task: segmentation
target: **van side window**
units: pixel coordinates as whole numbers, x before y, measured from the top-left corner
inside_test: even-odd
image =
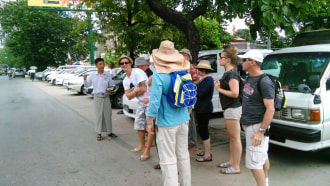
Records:
[[[198,64],[200,60],[208,60],[210,62],[211,66],[214,70],[214,72],[217,72],[217,63],[218,63],[217,59],[217,55],[215,54],[210,54],[212,55],[207,55],[199,57],[197,61],[197,62],[196,66]]]

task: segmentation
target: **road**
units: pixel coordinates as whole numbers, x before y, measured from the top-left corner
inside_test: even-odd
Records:
[[[141,153],[133,153],[128,150],[138,145],[136,133],[133,129],[133,120],[121,114],[116,114],[120,109],[113,109],[113,128],[118,138],[110,140],[96,141],[93,123],[94,119],[93,108],[93,101],[91,96],[81,96],[66,90],[60,86],[55,86],[39,81],[32,82],[28,79],[16,78],[9,80],[0,77],[0,180],[0,185],[31,185],[35,186],[54,185],[132,185],[161,185],[161,171],[152,169],[154,165],[158,163],[157,151],[154,147],[151,152],[152,158],[142,162],[138,160]],[[330,149],[313,152],[303,152],[271,145],[269,155],[271,163],[270,180],[270,185],[329,185],[330,163]],[[240,175],[222,175],[216,166],[218,162],[227,160],[229,152],[228,141],[221,115],[217,114],[210,120],[213,162],[199,163],[195,161],[195,154],[203,148],[199,139],[198,149],[190,150],[192,175],[192,185],[256,185],[251,172],[244,167],[245,163],[244,159],[245,149],[243,152]]]

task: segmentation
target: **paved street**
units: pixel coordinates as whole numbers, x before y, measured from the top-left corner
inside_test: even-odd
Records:
[[[152,169],[154,165],[158,163],[157,151],[154,147],[151,152],[152,158],[142,162],[138,160],[141,153],[133,153],[129,151],[138,145],[136,133],[133,129],[133,120],[122,114],[116,114],[120,109],[113,109],[113,128],[118,138],[110,140],[96,141],[96,134],[94,128],[93,100],[91,96],[82,96],[68,91],[61,86],[54,86],[37,80],[33,82],[27,79],[17,78],[9,80],[1,76],[0,82],[0,185],[38,186],[53,185],[99,185],[161,185],[161,171]],[[270,178],[270,185],[274,186],[281,185],[329,185],[330,163],[330,149],[313,152],[303,152],[271,145],[269,154],[271,163]],[[222,175],[216,166],[218,162],[227,160],[229,155],[228,138],[225,131],[221,114],[216,114],[211,121],[211,134],[213,161],[205,163],[197,163],[195,154],[203,148],[199,140],[198,148],[191,150],[192,185],[249,185],[254,186],[255,182],[250,171],[245,168],[245,149],[243,155],[241,163],[241,175]]]

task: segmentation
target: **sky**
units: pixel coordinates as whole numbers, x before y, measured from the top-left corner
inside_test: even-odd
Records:
[[[233,26],[234,24],[235,26],[235,30],[237,31],[239,29],[248,29],[247,25],[245,24],[244,19],[235,18],[235,20],[234,18],[232,22],[230,22],[228,21],[229,24],[228,25],[226,28],[226,31],[231,34],[232,34]]]

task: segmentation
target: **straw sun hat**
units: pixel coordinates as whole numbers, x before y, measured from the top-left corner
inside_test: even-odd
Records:
[[[212,69],[210,63],[208,60],[201,60],[195,68],[198,69],[207,69],[213,71],[214,71],[213,67]]]
[[[120,61],[124,58],[128,59],[133,66],[133,60],[128,56],[123,54],[118,60],[117,63],[119,66]]]
[[[156,70],[159,73],[170,73],[176,71],[190,70],[190,65],[189,61],[185,60],[183,56],[174,48],[174,43],[168,40],[167,40],[160,42],[160,46],[158,49],[154,49],[152,52],[152,56]]]

